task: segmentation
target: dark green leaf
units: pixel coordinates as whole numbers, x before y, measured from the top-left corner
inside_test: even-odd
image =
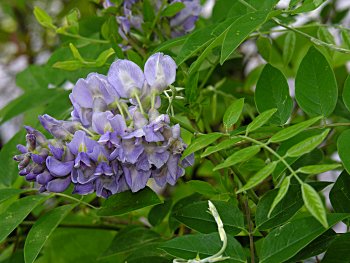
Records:
[[[327,129],[319,135],[312,136],[297,144],[292,147],[287,151],[286,156],[293,157],[301,156],[302,155],[312,151],[314,149],[320,144],[321,144],[328,134],[330,130],[331,129]]]
[[[103,253],[102,257],[110,257],[118,254],[130,252],[149,243],[154,243],[160,239],[160,235],[146,228],[141,227],[137,226],[130,226],[121,230],[114,238],[110,244],[107,250]]]
[[[328,224],[326,214],[326,210],[322,201],[319,195],[313,187],[306,183],[303,183],[301,186],[302,192],[302,196],[306,207],[313,216],[326,228],[328,228]]]
[[[339,176],[336,181],[330,192],[329,197],[333,208],[336,212],[341,213],[350,213],[350,205],[349,207],[350,201],[350,175],[345,171],[343,171]]]
[[[283,50],[283,61],[285,65],[288,65],[290,62],[293,56],[295,48],[296,42],[296,34],[292,31],[291,31],[287,33],[284,41]]]
[[[177,211],[174,216],[176,219],[190,228],[202,233],[208,233],[217,232],[218,228],[214,218],[208,211],[208,201],[202,201],[200,202],[194,203],[186,206],[178,210]],[[232,203],[232,201],[227,202],[223,201],[212,201],[216,208],[223,222],[225,231],[233,235],[237,234],[244,229],[244,220],[243,215],[235,204]]]
[[[262,112],[270,109],[277,108],[277,112],[272,116],[271,121],[276,124],[282,125],[286,123],[290,116],[293,108],[293,102],[289,94],[289,87],[286,79],[282,72],[268,63],[264,68],[260,76],[256,86],[255,95],[255,101],[258,111]]]
[[[272,212],[274,209],[281,201],[285,196],[287,194],[290,184],[290,182],[291,176],[287,176],[283,181],[280,186],[277,194],[273,201],[273,202],[270,208],[268,213],[268,217],[270,217]]]
[[[190,154],[202,149],[211,144],[221,137],[224,134],[218,133],[213,133],[209,134],[201,135],[192,142],[184,152],[182,156],[182,159],[189,155],[191,155]]]
[[[303,206],[300,185],[292,180],[291,181],[289,188],[286,194],[273,210],[269,217],[268,213],[277,195],[278,195],[279,189],[275,189],[270,191],[263,196],[260,200],[257,207],[256,216],[256,224],[259,230],[264,230],[273,228],[278,226],[284,223],[294,216],[299,210]]]
[[[247,126],[246,131],[247,134],[259,128],[269,121],[270,118],[276,113],[277,109],[276,108],[272,108],[274,109],[267,110],[263,112],[259,115]]]
[[[262,244],[260,256],[261,263],[279,263],[285,261],[293,256],[318,237],[328,230],[328,228],[324,228],[314,217],[305,217],[290,221],[290,222],[282,227],[277,228],[270,232],[265,238]],[[343,214],[329,214],[327,218],[329,223],[329,227],[331,227],[337,223],[349,217],[349,215]]]
[[[222,246],[219,236],[216,232],[211,234],[207,234],[187,235],[180,237],[176,238],[166,242],[161,248],[171,255],[175,257],[187,259],[195,259],[198,254],[200,258],[204,258],[215,254],[219,251]],[[233,263],[242,263],[246,262],[246,258],[242,247],[238,241],[231,236],[228,236],[228,244],[224,254],[224,256],[228,256],[231,258],[224,262]]]
[[[246,14],[242,16],[234,22],[232,23],[227,32],[223,41],[221,52],[220,64],[223,64],[230,56],[241,43],[253,32],[260,27],[260,25],[264,23],[268,16],[268,12],[254,12]]]
[[[172,204],[171,198],[167,200],[165,200],[164,203],[156,205],[151,209],[148,215],[148,219],[150,223],[154,226],[159,225],[167,215],[170,211]]]
[[[123,192],[116,195],[113,195],[106,200],[101,208],[97,211],[97,215],[102,216],[111,216],[120,215],[146,207],[155,205],[161,203],[161,202],[156,193],[155,193],[149,188],[147,187],[135,193],[133,193],[130,191]]]
[[[311,116],[317,116],[321,115],[327,117],[334,111],[337,102],[338,92],[337,84],[333,70],[326,59],[320,51],[313,47],[311,47],[306,55],[303,59],[300,65],[296,76],[295,85],[295,97],[301,109]]]
[[[322,263],[349,263],[350,261],[350,249],[349,251],[350,243],[350,233],[346,233],[344,234],[340,234],[331,244],[323,258]]]
[[[185,93],[187,100],[191,103],[195,102],[197,100],[198,92],[199,94],[198,83],[199,74],[200,73],[196,72],[192,74],[191,73],[187,81],[185,87]]]
[[[343,97],[343,101],[347,109],[350,111],[350,75],[349,75],[346,80],[344,84],[343,92],[342,97]]]
[[[5,189],[0,189],[0,204],[5,201],[9,199],[14,196],[18,195],[26,191],[26,190],[21,189],[7,188],[3,188]]]
[[[32,263],[36,259],[40,252],[42,248],[50,236],[60,223],[77,204],[67,205],[55,208],[38,219],[30,230],[27,236],[24,247],[24,255],[26,263]]]
[[[48,199],[48,196],[36,195],[31,195],[33,196],[28,196],[17,200],[10,205],[0,216],[1,227],[0,230],[0,243],[21,223],[36,206]]]
[[[230,156],[222,163],[218,165],[214,168],[214,171],[232,166],[238,163],[243,162],[248,160],[258,153],[259,153],[260,149],[260,146],[256,145],[239,150]]]
[[[210,184],[207,182],[199,180],[191,180],[186,183],[191,189],[193,191],[203,195],[209,196],[218,194],[217,190]]]
[[[229,106],[225,112],[223,119],[223,122],[227,130],[229,128],[237,122],[242,112],[244,105],[244,98],[242,98],[235,101]]]
[[[302,13],[309,12],[317,8],[322,4],[324,3],[324,0],[304,0],[301,6],[294,10],[293,10],[292,14],[297,14]]]
[[[349,159],[350,154],[350,150],[349,146],[350,140],[350,130],[345,130],[347,131],[342,132],[337,141],[337,145],[339,156],[344,166],[348,173],[350,173],[350,157]]]
[[[258,185],[259,184],[269,176],[274,170],[276,168],[277,162],[272,162],[268,164],[249,179],[245,185],[240,189],[236,192],[237,194],[250,189]]]

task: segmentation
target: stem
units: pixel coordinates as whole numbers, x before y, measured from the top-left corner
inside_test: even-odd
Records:
[[[143,115],[145,115],[145,113],[142,106],[140,99],[137,93],[135,92],[133,95],[135,98],[139,106],[140,110]]]
[[[262,147],[268,151],[276,157],[278,158],[278,160],[282,162],[291,173],[298,181],[301,184],[303,184],[303,182],[298,176],[296,173],[291,167],[285,160],[284,158],[283,158],[271,148],[264,143],[261,142],[247,136],[239,135],[238,137],[242,138],[246,140],[261,146]]]
[[[52,193],[55,195],[63,197],[69,199],[73,200],[81,204],[83,204],[93,209],[98,209],[98,208],[88,203],[83,201],[71,196],[61,193]]]
[[[247,219],[249,235],[250,252],[251,258],[251,263],[255,263],[255,257],[254,246],[253,231],[253,226],[252,226],[250,210],[248,202],[248,196],[244,202],[246,215]]]
[[[78,35],[67,32],[58,32],[58,34],[59,34],[71,37],[78,39],[84,40],[94,43],[106,44],[110,43],[109,41],[105,40],[93,39],[81,36],[82,35]]]

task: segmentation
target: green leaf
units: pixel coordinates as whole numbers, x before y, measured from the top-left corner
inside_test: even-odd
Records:
[[[344,84],[343,92],[342,97],[343,97],[343,101],[347,109],[350,111],[350,75],[349,75],[346,80]]]
[[[322,4],[324,3],[324,0],[306,0],[304,1],[303,1],[302,5],[296,9],[292,11],[292,14],[297,14],[302,13],[309,12],[317,8]]]
[[[248,160],[255,155],[260,152],[260,146],[256,145],[239,150],[230,156],[222,163],[218,165],[213,169],[214,171],[232,166],[238,163],[243,162]]]
[[[276,113],[277,109],[276,108],[272,108],[274,109],[267,110],[263,112],[259,115],[247,126],[246,131],[247,134],[259,128],[269,121],[270,118]]]
[[[272,212],[275,208],[281,201],[284,198],[288,191],[290,184],[290,182],[291,176],[286,176],[288,177],[285,177],[279,188],[278,192],[275,198],[274,199],[272,204],[270,208],[268,213],[268,217],[270,217]]]
[[[116,195],[113,195],[106,200],[105,201],[101,208],[97,211],[97,215],[102,216],[112,216],[125,214],[145,207],[156,205],[161,203],[161,202],[156,193],[155,193],[149,188],[147,187],[135,193],[133,193],[130,191],[123,192]]]
[[[339,156],[347,172],[350,173],[350,157],[349,159],[350,154],[350,150],[349,146],[350,140],[350,130],[344,130],[346,131],[342,132],[338,138],[337,143],[337,147]]]
[[[218,228],[214,218],[208,211],[208,201],[200,201],[186,206],[176,211],[176,212],[173,216],[180,222],[184,224],[190,228],[202,233],[208,233],[217,232]],[[235,204],[231,201],[226,202],[224,201],[212,201],[216,208],[223,222],[225,231],[230,234],[235,235],[242,231],[244,228],[244,220],[243,215]]]
[[[69,60],[65,61],[59,61],[53,64],[53,67],[59,69],[61,69],[69,71],[74,71],[79,69],[83,67],[84,67],[84,65],[81,61],[77,60]]]
[[[107,62],[108,58],[110,58],[113,54],[114,56],[115,52],[113,48],[110,48],[106,50],[101,53],[100,54],[97,59],[96,58],[95,65],[93,66],[98,67],[102,67]]]
[[[120,255],[123,253],[129,253],[147,244],[156,242],[160,239],[160,235],[146,228],[138,226],[129,226],[119,231],[110,244],[107,250],[103,254],[101,258],[110,257],[114,255]]]
[[[22,189],[6,188],[2,189],[0,189],[0,204],[5,201],[9,199],[14,196],[18,195],[26,191],[27,190]]]
[[[221,137],[224,134],[218,133],[211,133],[209,134],[201,135],[193,141],[183,153],[182,158],[183,159],[189,155],[197,151],[202,149],[211,144]]]
[[[34,15],[37,21],[44,27],[51,29],[56,30],[57,27],[52,23],[52,19],[44,10],[37,6],[35,6],[34,9]]]
[[[321,165],[315,165],[305,166],[298,169],[297,172],[303,173],[306,174],[318,174],[322,173],[339,168],[342,165],[338,164],[325,164]]]
[[[269,141],[271,143],[279,142],[284,141],[295,136],[309,127],[321,119],[322,119],[322,116],[319,116],[306,121],[302,122],[299,123],[283,129],[272,136]]]
[[[268,234],[263,241],[260,251],[260,263],[278,263],[283,262],[292,257],[319,236],[326,232],[328,228],[324,228],[317,220],[312,217],[306,217],[293,220],[281,227],[275,229]],[[347,214],[329,214],[328,217],[329,227],[331,227],[337,223],[349,217]]]
[[[194,193],[195,192],[196,192],[203,195],[210,196],[218,194],[218,192],[212,185],[207,182],[199,180],[191,180],[186,183],[186,185],[188,185]]]
[[[321,199],[319,195],[314,188],[307,184],[308,183],[303,183],[301,186],[302,192],[302,196],[306,207],[313,216],[326,228],[328,228],[327,216],[326,215],[326,210]]]
[[[343,42],[343,43],[345,46],[345,47],[349,49],[350,47],[350,35],[348,31],[346,30],[348,29],[343,29],[341,30],[341,34]]]
[[[172,204],[171,198],[167,200],[165,200],[164,203],[153,206],[150,211],[148,215],[148,219],[151,224],[151,225],[155,226],[160,224],[170,211]]]
[[[216,145],[208,147],[205,150],[201,156],[201,158],[203,158],[214,153],[231,147],[238,142],[242,141],[242,139],[241,138],[237,138],[233,137],[233,138],[226,140],[225,140],[221,142]]]
[[[175,2],[169,5],[162,11],[161,15],[165,17],[171,17],[175,15],[180,11],[185,8],[185,4],[184,4],[180,2]]]
[[[187,100],[191,103],[195,102],[198,98],[199,91],[198,84],[199,74],[200,73],[196,72],[192,74],[191,73],[187,80],[185,87],[185,93]]]
[[[349,263],[350,261],[350,249],[349,251],[350,243],[350,233],[345,233],[343,234],[339,234],[337,237],[331,244],[324,256],[322,260],[322,263]]]
[[[289,94],[289,88],[287,80],[281,71],[274,67],[269,64],[266,64],[260,76],[256,86],[255,95],[255,101],[258,111],[261,112],[274,108],[277,108],[277,112],[273,116],[271,119],[271,122],[277,124],[282,125],[286,123],[290,116],[293,108],[293,102]]]
[[[223,117],[223,122],[227,130],[229,128],[237,122],[242,112],[244,105],[244,97],[233,102],[227,109]]]
[[[19,177],[18,172],[17,161],[16,163],[13,159],[13,155],[14,156],[20,153],[19,152],[17,148],[16,149],[17,144],[24,143],[25,139],[25,130],[23,129],[17,133],[1,148],[0,155],[0,187],[1,185],[5,186],[10,187],[16,180]]]
[[[179,66],[180,65],[189,58],[193,56],[198,53],[198,51],[207,46],[209,42],[213,41],[213,36],[210,34],[213,28],[213,26],[209,26],[195,31],[186,38],[186,40],[181,49],[178,56],[177,56],[175,60],[177,65]]]
[[[197,254],[201,258],[209,257],[217,253],[221,249],[222,245],[218,233],[213,233],[211,234],[206,234],[186,235],[179,237],[175,238],[164,243],[161,248],[169,254],[175,257],[186,259],[193,259],[197,257]],[[242,247],[239,242],[230,235],[229,234],[227,247],[225,251],[224,256],[228,256],[231,258],[224,262],[233,263],[245,263],[246,259],[244,251]]]
[[[41,217],[35,223],[28,233],[25,243],[24,248],[24,257],[26,263],[32,263],[36,259],[44,245],[50,236],[60,223],[77,204],[71,204],[73,205],[68,205],[57,207]]]
[[[349,207],[350,201],[350,175],[345,171],[343,171],[339,176],[336,181],[329,194],[330,201],[334,210],[339,213],[350,213],[350,205]]]
[[[295,97],[301,109],[311,116],[317,116],[322,115],[327,118],[334,110],[337,102],[338,94],[337,82],[333,71],[323,54],[314,47],[311,47],[303,59],[298,70],[295,81]]]
[[[144,0],[143,3],[143,11],[144,21],[147,22],[152,22],[154,20],[155,16],[155,12],[153,7],[150,1],[151,0]]]
[[[314,149],[320,144],[323,142],[323,141],[327,136],[330,130],[331,129],[326,129],[325,131],[318,135],[312,136],[298,143],[292,147],[287,151],[286,156],[293,157],[297,157],[312,151]]]
[[[221,52],[220,62],[221,66],[231,55],[236,49],[248,36],[262,25],[266,20],[268,16],[269,12],[263,11],[265,12],[254,12],[246,14],[242,16],[234,22],[232,23],[227,32],[223,41]]]
[[[296,36],[295,32],[291,31],[287,33],[284,42],[283,49],[283,53],[282,57],[283,59],[284,65],[288,65],[290,62],[293,56],[295,48],[296,42]]]
[[[10,205],[0,216],[1,227],[0,230],[0,243],[5,240],[6,237],[25,219],[34,208],[46,200],[49,196],[35,195],[31,195],[33,196],[28,196],[17,200]]]
[[[81,55],[79,51],[74,45],[74,44],[71,43],[70,42],[69,47],[72,53],[74,58],[81,62],[84,62],[84,60]]]
[[[274,170],[276,168],[277,162],[272,162],[268,164],[265,167],[259,171],[247,181],[247,183],[240,189],[236,192],[237,194],[250,189],[256,186],[266,179]]]
[[[299,183],[292,179],[289,188],[287,192],[280,202],[276,206],[272,211],[270,215],[268,214],[271,207],[278,194],[280,189],[275,189],[268,192],[261,198],[257,206],[256,215],[256,225],[259,230],[265,230],[273,228],[283,224],[288,221],[298,212],[303,205],[302,195]]]
[[[268,37],[263,36],[259,36],[259,37],[256,42],[258,49],[259,54],[268,62],[270,62],[272,50],[272,42],[270,38]]]

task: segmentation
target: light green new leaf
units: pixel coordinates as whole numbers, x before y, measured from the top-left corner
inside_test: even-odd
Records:
[[[255,176],[252,176],[244,186],[236,192],[237,194],[250,189],[256,186],[268,177],[274,170],[276,168],[277,162],[272,162],[268,164],[254,175]]]
[[[227,130],[229,128],[237,122],[242,112],[244,105],[244,97],[233,102],[227,109],[223,117],[223,122]]]
[[[322,116],[319,116],[306,121],[302,122],[299,123],[283,129],[275,134],[270,138],[269,143],[281,142],[293,137],[303,131],[307,128],[321,119],[322,119]]]
[[[288,191],[290,185],[290,181],[291,177],[289,176],[287,176],[283,181],[279,189],[276,197],[275,197],[273,202],[268,213],[268,217],[270,218],[270,216],[274,209],[284,197]]]
[[[309,185],[310,184],[303,183],[301,186],[302,191],[302,195],[304,202],[305,205],[308,210],[325,228],[328,228],[327,216],[326,215],[326,210],[321,199],[319,195],[314,188]]]
[[[296,254],[319,236],[326,232],[328,228],[324,228],[314,217],[304,217],[293,220],[281,227],[276,228],[269,233],[264,239],[262,243],[259,256],[260,260],[260,263],[279,263],[284,262]],[[328,216],[329,227],[331,227],[337,223],[349,217],[349,214],[329,214]]]
[[[0,216],[1,227],[0,228],[0,243],[5,240],[6,237],[24,220],[33,209],[41,203],[48,199],[48,196],[38,195],[32,195],[17,200],[10,205]]]
[[[333,70],[326,59],[321,52],[314,47],[311,47],[303,59],[298,70],[295,81],[295,97],[301,109],[311,116],[317,116],[321,115],[327,117],[334,111],[337,102],[338,94],[338,89],[336,79]]]
[[[314,149],[320,144],[321,144],[328,134],[330,130],[331,129],[326,129],[325,131],[318,135],[312,136],[298,143],[292,147],[287,151],[286,156],[293,157],[297,157],[312,151]]]
[[[83,67],[84,67],[84,65],[81,61],[77,60],[69,60],[65,61],[59,61],[53,64],[53,67],[56,68],[65,70],[70,71],[74,71],[79,69]]]
[[[238,142],[239,142],[243,139],[234,137],[233,138],[226,140],[223,141],[217,144],[218,145],[211,146],[205,149],[205,150],[201,156],[201,158],[205,157],[216,152],[226,149],[231,147]]]
[[[326,1],[324,0],[305,0],[302,4],[301,6],[296,9],[292,11],[292,14],[297,14],[302,13],[309,12],[317,8]]]
[[[259,115],[247,126],[246,130],[246,134],[247,134],[259,128],[265,124],[275,113],[277,110],[276,108],[272,108],[274,109],[267,110],[263,112]]]
[[[292,58],[294,53],[296,42],[296,36],[295,32],[291,31],[287,33],[284,41],[283,50],[283,54],[282,58],[283,58],[284,65],[288,65]]]
[[[35,6],[34,9],[34,15],[37,21],[44,27],[49,28],[55,30],[56,30],[57,27],[52,23],[52,19],[44,10],[37,6]]]
[[[201,135],[192,142],[184,152],[182,156],[182,160],[183,159],[192,153],[202,149],[211,144],[221,137],[224,134],[218,133],[211,133],[209,134]]]
[[[346,80],[344,84],[343,93],[342,95],[343,101],[347,109],[350,111],[350,75],[349,75]]]
[[[225,62],[236,49],[248,36],[262,25],[266,20],[269,14],[269,13],[265,11],[263,12],[253,12],[242,16],[234,22],[232,24],[226,34],[222,45],[220,61],[221,66]]]
[[[30,230],[27,236],[24,247],[24,257],[26,263],[31,263],[35,261],[45,243],[53,232],[61,222],[76,205],[77,204],[70,204],[72,205],[67,205],[55,208],[38,219]]]
[[[169,5],[162,11],[161,15],[165,17],[171,17],[175,15],[180,11],[185,8],[185,4],[184,4],[180,2],[175,2]]]
[[[306,174],[318,174],[322,173],[339,168],[342,165],[338,164],[325,164],[321,165],[315,165],[305,166],[298,169],[297,172],[303,173]]]
[[[349,148],[350,142],[350,130],[345,130],[345,131],[341,133],[341,134],[338,138],[337,143],[337,147],[339,156],[347,172],[350,173],[350,146]]]
[[[255,145],[243,149],[236,152],[230,156],[222,163],[218,165],[213,169],[214,171],[232,166],[238,163],[243,162],[248,160],[258,153],[259,153],[260,149],[260,146],[256,145]]]
[[[256,86],[255,95],[255,102],[258,110],[261,112],[274,108],[277,108],[277,112],[271,117],[271,122],[276,124],[281,125],[285,124],[289,118],[292,112],[293,106],[293,102],[290,96],[288,83],[286,78],[280,70],[274,67],[269,64],[266,64],[260,76]]]

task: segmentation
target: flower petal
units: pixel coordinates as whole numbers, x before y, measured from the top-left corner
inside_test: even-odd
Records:
[[[59,178],[52,180],[51,181],[47,183],[46,188],[48,191],[53,192],[62,192],[66,190],[69,186],[71,182],[71,178],[69,176],[64,178]]]
[[[48,169],[54,176],[59,177],[65,176],[71,173],[71,170],[72,172],[74,161],[62,162],[51,156],[49,156],[46,160],[46,165]]]

